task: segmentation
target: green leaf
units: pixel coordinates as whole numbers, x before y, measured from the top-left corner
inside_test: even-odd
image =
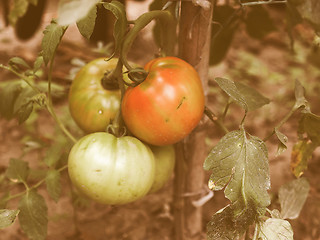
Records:
[[[310,112],[304,112],[299,122],[298,132],[301,136],[304,133],[306,133],[309,139],[314,143],[318,145],[320,145],[320,116],[314,114]]]
[[[259,230],[258,239],[265,240],[293,240],[293,231],[291,226],[289,222],[285,220],[281,219],[274,218],[270,218],[265,221],[260,223],[259,224]]]
[[[10,11],[8,18],[9,19],[9,23],[14,26],[19,18],[23,16],[24,16],[27,11],[29,5],[28,0],[14,0],[13,2],[13,6],[11,10]]]
[[[33,110],[33,102],[29,102],[27,103],[22,106],[21,107],[18,111],[17,114],[19,122],[19,124],[21,124],[27,120],[31,114]]]
[[[14,57],[10,59],[8,63],[8,65],[9,65],[14,68],[20,69],[20,66],[24,67],[28,69],[30,69],[30,67],[25,61],[25,60],[19,57]]]
[[[60,144],[54,144],[47,150],[46,155],[44,161],[48,167],[53,167],[59,160],[62,154],[62,152],[63,146]]]
[[[257,212],[252,208],[245,208],[241,214],[236,214],[233,205],[229,205],[224,208],[216,212],[212,217],[211,221],[207,225],[207,240],[220,240],[239,239],[253,222],[254,222],[257,217]]]
[[[51,198],[56,202],[58,202],[59,199],[61,194],[60,174],[60,172],[52,169],[48,171],[46,177],[46,182],[47,190]]]
[[[212,170],[212,174],[210,178],[209,187],[213,190],[222,190],[225,186],[225,196],[233,203],[242,200],[246,204],[252,201],[256,205],[260,207],[267,207],[270,203],[270,199],[267,191],[270,187],[270,181],[268,159],[268,153],[265,145],[263,141],[256,137],[248,134],[242,129],[226,134],[210,152],[204,163],[204,170]]]
[[[33,72],[36,73],[41,67],[44,62],[43,56],[38,56],[35,61],[34,64],[33,68]]]
[[[115,46],[115,53],[117,53],[118,52],[121,45],[121,43],[124,37],[127,32],[128,24],[127,20],[126,11],[124,5],[118,1],[113,0],[111,3],[103,3],[104,8],[111,11],[114,15],[116,19],[114,26],[114,30]]]
[[[91,1],[83,0],[62,0],[59,2],[58,13],[58,24],[62,26],[66,26],[77,22],[82,19],[86,17],[91,9],[95,7],[98,2],[100,2],[100,0],[89,0]]]
[[[44,36],[42,40],[41,46],[43,51],[42,52],[44,63],[47,65],[49,61],[53,59],[56,50],[61,41],[62,37],[63,36],[66,29],[65,27],[58,25],[53,19],[50,24],[45,28],[44,32]]]
[[[22,198],[19,203],[19,211],[20,209],[19,219],[20,225],[23,231],[25,232],[29,239],[40,240],[45,240],[47,235],[47,226],[48,222],[47,215],[47,206],[45,201],[43,197],[33,190],[26,193]]]
[[[12,210],[4,209],[0,209],[0,229],[2,229],[10,226],[11,225],[12,225],[16,218],[19,213],[19,210]]]
[[[78,29],[82,36],[83,36],[88,39],[90,38],[94,30],[96,18],[97,16],[97,8],[95,5],[89,12],[86,17],[85,17],[77,22],[77,25]]]
[[[217,64],[223,60],[227,53],[231,45],[234,35],[239,28],[238,27],[240,23],[240,18],[239,14],[236,14],[237,9],[236,11],[232,6],[228,5],[216,5],[213,10],[213,20],[214,24],[212,24],[211,39],[211,45],[210,49],[212,49],[210,56],[210,64],[213,65]]]
[[[305,97],[305,90],[301,83],[297,80],[296,79],[295,86],[295,100],[296,98],[295,108],[297,109],[301,107],[307,108],[308,107],[309,109],[309,104]]]
[[[0,115],[5,118],[9,120],[13,118],[14,116],[14,106],[15,102],[22,90],[21,83],[17,81],[13,81],[15,82],[10,82],[5,84],[3,88],[0,89]]]
[[[9,200],[8,199],[10,195],[10,191],[6,191],[0,199],[0,209],[6,208],[7,204]]]
[[[291,165],[291,170],[296,177],[299,177],[307,170],[308,166],[308,162],[311,158],[313,152],[317,146],[317,145],[305,139],[297,142],[293,147],[291,154],[291,162],[290,167]]]
[[[316,31],[319,31],[320,29],[320,14],[319,16],[320,8],[320,4],[318,0],[305,0],[301,1],[293,0],[288,0],[288,4],[295,7],[303,19],[310,23]]]
[[[239,105],[244,109],[247,111],[252,111],[261,107],[264,105],[269,103],[270,101],[269,99],[263,96],[258,92],[254,89],[244,84],[223,78],[215,78],[215,80],[223,91],[224,91]]]
[[[297,219],[304,205],[309,193],[310,187],[309,183],[306,178],[298,178],[282,186],[279,190],[279,199],[281,206],[281,217],[284,219]]]
[[[28,163],[22,160],[18,159],[12,159],[14,158],[10,159],[9,166],[6,171],[6,176],[11,180],[17,182],[26,182],[27,176],[28,178],[29,170]]]
[[[249,34],[249,36],[257,39],[261,39],[268,35],[270,33],[277,30],[272,18],[270,16],[267,10],[262,6],[251,6],[249,12],[246,17],[245,21],[247,33]]]
[[[279,142],[277,153],[276,155],[278,156],[279,155],[288,149],[287,148],[288,137],[279,131],[278,128],[275,128],[275,131],[277,138],[278,136]]]

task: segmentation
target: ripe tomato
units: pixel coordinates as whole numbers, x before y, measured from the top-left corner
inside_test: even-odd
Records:
[[[155,176],[153,184],[149,192],[149,193],[153,193],[161,189],[170,178],[172,176],[175,164],[175,151],[173,145],[170,145],[166,146],[150,146],[151,149],[154,155],[155,161]]]
[[[69,108],[72,117],[81,129],[88,133],[100,131],[104,131],[109,123],[115,116],[120,107],[120,90],[107,90],[102,86],[101,81],[106,71],[111,71],[116,67],[117,59],[112,59],[106,62],[104,58],[100,58],[90,62],[79,71],[72,83],[69,93]]]
[[[176,57],[165,57],[152,60],[144,67],[148,74],[144,82],[133,88],[129,87],[125,92],[122,103],[122,115],[128,129],[138,138],[152,145],[169,145],[178,142],[189,134],[196,126],[199,122],[203,114],[205,100],[202,85],[198,75],[194,68],[186,62]]]
[[[97,132],[85,136],[78,141],[72,148],[69,154],[68,161],[68,169],[70,178],[72,182],[77,188],[81,192],[90,198],[98,202],[105,204],[125,204],[136,200],[146,195],[149,191],[153,183],[155,174],[155,165],[154,156],[149,147],[136,138],[128,136],[118,138],[106,132]]]

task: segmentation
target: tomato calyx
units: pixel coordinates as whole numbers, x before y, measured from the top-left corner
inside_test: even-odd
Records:
[[[146,78],[148,74],[149,73],[142,68],[135,68],[128,71],[127,71],[129,79],[133,82],[131,83],[126,83],[125,81],[125,84],[129,86],[134,87],[142,83]]]
[[[125,136],[127,132],[126,127],[122,125],[123,126],[119,126],[119,124],[112,123],[107,126],[106,132],[111,134],[119,138]]]
[[[117,77],[114,75],[114,71],[110,71],[110,70],[105,72],[103,78],[101,79],[101,83],[104,89],[109,90],[120,90],[119,85]]]

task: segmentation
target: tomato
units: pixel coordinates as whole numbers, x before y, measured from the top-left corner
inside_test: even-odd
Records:
[[[109,123],[114,118],[120,107],[120,90],[106,90],[102,85],[101,81],[106,71],[112,71],[116,66],[118,60],[114,58],[108,61],[103,58],[99,58],[90,62],[82,68],[80,70],[73,81],[69,93],[69,107],[71,115],[74,120],[81,129],[88,133],[100,131],[104,131]]]
[[[70,178],[72,182],[80,192],[92,199],[103,204],[125,204],[139,199],[148,193],[153,183],[155,174],[155,165],[154,156],[149,147],[136,138],[128,136],[118,138],[106,132],[97,132],[85,136],[78,141],[72,148],[69,154],[68,161],[68,170]]]
[[[202,84],[196,71],[190,64],[176,57],[165,57],[155,59],[146,64],[145,69],[148,73],[147,77],[142,83],[135,87],[129,87],[126,91],[123,98],[121,110],[124,121],[127,127],[135,136],[149,144],[161,146],[173,144],[181,140],[185,137],[196,127],[203,115],[205,100]]]
[[[170,178],[172,176],[175,164],[175,151],[173,145],[170,145],[166,146],[150,146],[151,149],[154,155],[155,161],[155,176],[153,184],[149,192],[149,193],[153,193],[161,189]]]

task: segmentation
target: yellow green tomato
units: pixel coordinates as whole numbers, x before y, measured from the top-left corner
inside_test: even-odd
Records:
[[[110,122],[116,115],[120,107],[120,89],[112,90],[108,90],[103,87],[101,81],[105,73],[113,71],[117,64],[118,59],[114,58],[108,61],[104,58],[99,58],[92,61],[80,69],[72,83],[69,93],[69,100],[68,98],[70,112],[73,119],[81,129],[88,133],[102,131],[104,131]],[[126,74],[124,77],[126,81],[129,81]]]
[[[149,193],[153,193],[161,189],[170,178],[172,176],[175,164],[175,151],[173,145],[169,145],[167,146],[150,146],[151,149],[154,155],[155,161],[155,178],[153,184]]]
[[[155,175],[155,164],[154,155],[149,147],[136,138],[128,136],[120,137],[115,137],[114,135],[104,132],[97,132],[85,136],[78,141],[72,148],[69,154],[68,163],[68,171],[71,180],[78,190],[88,197],[98,202],[105,204],[123,204],[132,202],[141,198],[149,192],[154,181]]]

